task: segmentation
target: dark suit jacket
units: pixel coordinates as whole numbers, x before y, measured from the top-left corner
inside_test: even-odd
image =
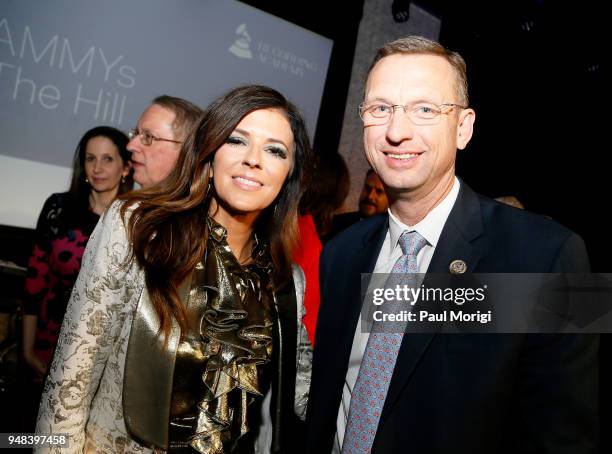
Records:
[[[354,224],[362,220],[361,214],[357,211],[353,212],[349,212],[334,215],[332,219],[332,226],[329,234],[322,238],[322,241],[324,244],[343,231]]]
[[[598,435],[597,404],[598,390],[597,365],[598,337],[585,335],[427,334],[406,333],[403,339],[374,442],[372,453],[540,453],[596,453]],[[449,264],[455,259],[463,259],[471,272],[507,273],[589,272],[589,265],[583,242],[577,235],[548,219],[503,205],[478,195],[463,183],[458,198],[443,229],[428,271],[448,274]],[[387,214],[362,221],[334,238],[325,248],[321,257],[321,304],[317,328],[308,419],[308,451],[317,454],[330,452],[336,430],[336,420],[360,307],[360,273],[372,272],[388,227]]]

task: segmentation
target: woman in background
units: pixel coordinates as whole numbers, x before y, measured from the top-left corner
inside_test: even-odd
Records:
[[[304,302],[306,311],[304,322],[311,342],[314,346],[315,332],[320,302],[319,273],[319,260],[322,249],[322,241],[326,240],[331,232],[333,213],[341,207],[348,194],[350,185],[348,169],[341,155],[334,152],[326,154],[317,155],[314,160],[313,179],[316,183],[308,186],[305,190],[300,201],[300,210],[299,223],[300,241],[294,255],[294,260],[302,269],[305,275],[306,283]]]
[[[28,273],[25,284],[26,293],[23,323],[23,357],[35,374],[34,382],[40,383],[48,368],[57,340],[68,300],[81,266],[81,260],[89,237],[98,221],[100,214],[107,208],[117,195],[131,190],[133,185],[130,173],[129,154],[126,148],[129,139],[124,133],[112,127],[100,126],[87,131],[77,145],[73,160],[72,182],[68,192],[52,194],[46,201],[38,219],[33,250],[28,265]]]

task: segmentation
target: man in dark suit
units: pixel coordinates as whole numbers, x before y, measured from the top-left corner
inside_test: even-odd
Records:
[[[376,335],[361,331],[360,273],[400,271],[426,273],[516,273],[589,272],[589,266],[583,242],[577,235],[546,218],[506,206],[480,196],[455,177],[456,150],[465,148],[472,135],[475,113],[468,105],[465,62],[458,54],[422,37],[407,37],[381,47],[366,80],[365,99],[359,111],[364,123],[364,149],[369,163],[382,180],[391,206],[388,212],[355,224],[332,240],[322,251],[320,273],[322,298],[317,328],[308,418],[308,451],[314,453],[526,453],[593,453],[597,451],[598,427],[597,337],[556,334],[479,334],[399,333],[398,349],[376,350]],[[391,366],[390,375],[372,373],[372,359],[376,357]],[[363,396],[374,392],[374,400]]]

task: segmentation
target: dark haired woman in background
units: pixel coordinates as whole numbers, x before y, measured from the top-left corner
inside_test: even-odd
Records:
[[[314,346],[315,331],[320,301],[319,274],[319,260],[322,249],[322,242],[329,238],[334,212],[341,207],[348,194],[350,185],[348,168],[340,154],[334,152],[320,155],[315,156],[312,182],[304,191],[300,204],[299,228],[300,236],[299,245],[294,254],[294,260],[302,269],[305,275],[306,283],[304,302],[306,313],[304,320],[310,339]]]
[[[53,194],[46,200],[37,223],[34,248],[28,264],[29,268],[25,284],[26,301],[23,323],[23,352],[25,361],[33,369],[36,381],[40,382],[46,372],[55,347],[70,294],[80,269],[82,256],[88,239],[104,209],[121,193],[131,190],[132,180],[130,175],[129,154],[126,148],[129,139],[124,133],[112,127],[100,126],[87,131],[78,144],[73,159],[72,181],[69,192]]]
[[[66,315],[40,407],[37,433],[68,433],[72,452],[149,452],[151,448],[183,453],[268,452],[296,452],[304,442],[296,433],[300,425],[297,418],[304,415],[309,381],[309,343],[302,319],[303,274],[291,264],[292,250],[297,238],[297,210],[304,166],[310,153],[306,128],[294,106],[275,90],[261,86],[246,86],[235,89],[210,104],[194,134],[185,141],[177,164],[168,177],[154,188],[135,192],[111,207],[93,233]]]

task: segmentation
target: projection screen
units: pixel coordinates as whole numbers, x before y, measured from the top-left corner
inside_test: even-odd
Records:
[[[242,3],[224,0],[47,0],[2,0],[0,11],[0,224],[33,227],[44,200],[52,193],[67,190],[71,171],[70,166],[76,144],[85,131],[97,125],[110,125],[126,131],[135,125],[140,114],[155,96],[166,94],[182,97],[204,107],[215,97],[233,87],[248,83],[266,84],[282,92],[298,106],[304,115],[312,138],[317,120],[333,42],[328,39]]]

